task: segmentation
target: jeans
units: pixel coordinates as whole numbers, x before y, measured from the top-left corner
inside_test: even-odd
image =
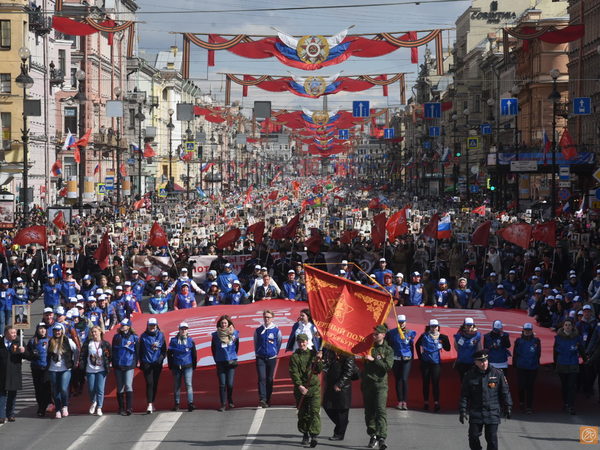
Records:
[[[51,402],[51,387],[49,379],[47,370],[39,368],[32,367],[31,370],[33,383],[34,385],[36,401],[37,402],[39,411],[45,411],[47,407]]]
[[[146,397],[148,403],[153,403],[155,399],[162,368],[162,363],[155,363],[144,366],[143,371],[144,376],[146,383]]]
[[[96,402],[98,408],[102,408],[103,405],[105,384],[107,372],[105,371],[94,373],[87,373],[87,380],[89,392],[90,400],[92,403]]]
[[[429,362],[421,361],[421,369],[423,381],[423,397],[426,404],[429,400],[429,396],[430,382],[433,389],[433,394],[434,402],[439,402],[440,396],[440,387],[439,383],[441,370],[441,365]]]
[[[58,412],[64,407],[68,407],[69,395],[69,385],[71,377],[71,370],[69,369],[61,372],[49,371],[50,382],[51,384],[55,407]]]
[[[575,402],[577,386],[576,385],[577,381],[578,373],[559,373],[561,384],[563,403],[568,407],[573,408]]]
[[[498,439],[497,434],[498,428],[498,424],[488,424],[470,423],[468,432],[469,442],[469,448],[472,450],[481,450],[482,448],[480,441],[480,437],[485,426],[485,437],[487,444],[487,450],[498,450]]]
[[[14,410],[17,391],[0,391],[0,418],[14,417],[15,413]]]
[[[256,357],[256,363],[258,378],[258,382],[259,400],[270,403],[273,387],[274,374],[277,360],[276,358],[269,359],[264,357]]]
[[[128,369],[122,370],[124,369],[115,368],[114,372],[115,372],[116,383],[117,387],[117,393],[132,392],[133,388],[132,383],[133,383],[134,369]]]
[[[537,369],[530,370],[528,369],[523,369],[517,368],[519,402],[525,406],[530,409],[533,407],[533,401],[535,385],[535,382],[537,374]]]
[[[397,397],[398,402],[404,402],[407,398],[408,382],[411,366],[412,360],[394,360],[393,367],[393,371],[396,382],[395,384]]]
[[[193,367],[181,368],[176,367],[172,369],[172,373],[174,382],[174,398],[175,404],[179,404],[181,388],[181,380],[183,376],[186,387],[187,399],[188,405],[193,403],[193,390],[192,385]]]
[[[235,371],[235,367],[230,366],[229,362],[217,362],[216,364],[217,374],[219,382],[219,387],[220,399],[221,405],[225,405],[227,400],[228,403],[233,403],[232,397]]]
[[[4,330],[7,325],[11,324],[12,312],[11,310],[6,310],[4,311],[0,311],[0,333],[4,335]]]

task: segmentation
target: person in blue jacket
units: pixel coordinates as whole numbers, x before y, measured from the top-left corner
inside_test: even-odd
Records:
[[[512,308],[512,300],[509,296],[503,284],[498,284],[496,287],[496,293],[489,297],[487,302],[482,306],[485,308]]]
[[[406,315],[397,315],[398,327],[393,328],[387,332],[386,337],[388,344],[392,347],[394,354],[394,361],[392,369],[394,374],[395,380],[396,394],[398,403],[396,408],[400,410],[407,410],[407,401],[408,383],[412,362],[414,358],[414,340],[416,336],[416,331],[408,329],[406,325]],[[402,331],[403,337],[400,336],[400,330]]]
[[[212,282],[204,296],[204,306],[208,306],[219,305],[223,302],[223,297],[217,282]]]
[[[273,383],[276,361],[282,342],[282,335],[280,329],[273,323],[274,313],[270,309],[263,311],[263,318],[264,324],[256,329],[253,338],[254,343],[255,357],[258,379],[259,406],[266,409],[270,403],[273,387]]]
[[[387,262],[385,258],[380,258],[379,261],[379,267],[374,271],[375,277],[377,281],[380,285],[384,285],[384,277],[387,273],[393,277],[393,272],[389,269],[387,267]]]
[[[168,312],[168,298],[165,296],[163,288],[161,285],[157,285],[154,290],[154,295],[149,299],[148,306],[149,310],[151,314],[162,314]]]
[[[474,318],[467,317],[457,332],[454,336],[454,347],[457,353],[457,357],[455,363],[455,369],[458,371],[461,383],[462,383],[465,374],[474,365],[474,353],[482,349],[483,347],[482,334],[478,331],[473,319]]]
[[[231,319],[228,315],[223,315],[217,321],[217,327],[216,331],[212,333],[211,347],[212,355],[216,364],[216,369],[219,383],[220,406],[219,411],[225,411],[226,407],[230,409],[234,408],[233,393],[235,370],[238,364],[239,338],[239,331],[235,327]]]
[[[458,279],[458,287],[452,291],[453,294],[454,308],[471,309],[473,306],[473,291],[468,287],[468,283],[466,278],[462,277]]]
[[[534,335],[532,323],[524,323],[521,336],[515,340],[513,351],[513,366],[517,369],[519,402],[521,409],[526,411],[527,414],[533,414],[533,403],[535,386],[535,382],[540,364],[541,350],[541,340]]]
[[[81,295],[85,298],[95,295],[95,291],[99,288],[94,281],[92,275],[87,274],[83,277],[80,291]]]
[[[132,270],[132,277],[131,281],[132,292],[135,297],[137,302],[141,304],[143,297],[146,285],[146,282],[139,276],[139,272],[136,270]]]
[[[50,264],[47,266],[48,270],[48,276],[53,273],[53,275],[58,282],[62,281],[63,277],[63,272],[61,266],[61,265],[58,261],[56,255],[50,255]]]
[[[243,289],[239,280],[234,280],[232,284],[232,289],[221,298],[224,304],[238,305],[246,303],[249,296],[247,292]]]
[[[224,265],[224,272],[220,273],[217,278],[217,282],[220,289],[223,294],[227,293],[231,290],[233,286],[233,282],[238,279],[237,275],[232,272],[232,266],[229,262]]]
[[[188,283],[182,283],[181,287],[179,292],[175,294],[175,297],[173,305],[174,310],[185,309],[193,308],[197,306],[194,294],[190,292]]]
[[[120,321],[120,326],[118,332],[113,336],[112,343],[112,365],[114,370],[116,381],[118,406],[120,415],[131,415],[133,411],[133,383],[134,369],[138,365],[139,343],[139,337],[131,327],[130,319],[125,318]]]
[[[37,325],[34,336],[30,339],[26,347],[26,359],[31,360],[31,371],[37,406],[37,417],[44,417],[48,406],[51,402],[51,387],[49,378],[47,372],[48,364],[47,357],[49,340],[46,323],[42,322]]]
[[[29,289],[26,285],[24,279],[18,276],[15,281],[14,291],[15,293],[13,300],[13,305],[25,305],[31,303],[30,298],[30,293]]]
[[[495,320],[493,323],[493,330],[484,335],[484,341],[483,345],[488,354],[489,364],[493,367],[500,369],[506,374],[508,366],[508,358],[511,354],[510,349],[511,345],[509,335],[503,331],[503,323],[499,320]]]
[[[10,285],[9,280],[5,278],[6,279],[2,279],[2,283],[0,286],[0,330],[3,331],[7,325],[11,324],[12,320],[12,308],[14,296],[15,295],[14,291]]]
[[[290,351],[292,352],[299,348],[299,345],[297,341],[297,336],[304,333],[308,338],[308,350],[321,351],[321,341],[316,327],[313,322],[310,310],[306,308],[301,310],[297,321],[293,326],[286,345],[286,351]]]
[[[153,404],[155,399],[162,368],[163,362],[166,356],[167,349],[164,335],[160,329],[156,318],[152,317],[148,319],[146,330],[141,334],[138,347],[139,355],[140,367],[143,373],[146,384],[146,394],[147,404],[146,414],[152,414],[155,410]]]
[[[168,366],[172,372],[174,384],[174,402],[173,411],[178,411],[180,402],[181,382],[183,377],[186,386],[187,398],[187,408],[189,412],[195,410],[194,401],[194,395],[192,383],[193,372],[196,367],[197,363],[196,345],[193,340],[188,334],[189,327],[186,322],[179,323],[179,331],[177,335],[171,338],[167,350]]]
[[[424,306],[423,285],[421,281],[421,274],[418,272],[413,272],[411,278],[411,282],[409,286],[409,293],[408,306]]]
[[[431,319],[423,334],[419,338],[416,343],[416,351],[420,361],[423,384],[424,410],[429,410],[429,395],[430,383],[433,388],[434,408],[434,412],[440,411],[440,388],[439,383],[441,371],[441,350],[450,351],[451,348],[449,339],[447,335],[440,333],[440,327],[437,319]]]
[[[287,275],[287,280],[283,282],[282,289],[282,296],[287,299],[294,300],[299,300],[300,292],[301,289],[300,284],[296,279],[296,274],[294,270],[290,269]]]
[[[48,280],[43,286],[44,303],[44,307],[49,307],[54,309],[60,305],[60,285],[58,284],[54,274],[50,273],[48,276]]]
[[[62,281],[61,286],[61,295],[66,302],[70,297],[76,297],[80,289],[80,285],[76,281],[73,276],[72,270],[68,269],[66,272],[66,278]]]
[[[437,307],[448,308],[451,302],[452,298],[452,290],[448,288],[447,280],[445,278],[441,278],[438,282],[438,286],[434,293],[433,306],[435,308]]]
[[[553,350],[554,363],[558,374],[560,378],[563,403],[564,403],[564,410],[572,415],[576,415],[575,404],[579,366],[579,357],[585,358],[585,354],[582,343],[582,338],[575,326],[573,320],[567,319],[557,331],[555,338]]]
[[[482,308],[493,308],[494,298],[496,296],[497,286],[498,286],[497,275],[494,271],[489,274],[488,280],[483,287],[479,294],[482,304]]]

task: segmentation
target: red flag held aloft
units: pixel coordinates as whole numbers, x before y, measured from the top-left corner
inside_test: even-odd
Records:
[[[265,223],[264,221],[260,221],[253,224],[248,227],[246,231],[247,234],[252,234],[254,239],[254,242],[258,245],[262,244],[264,233],[265,227]]]
[[[47,248],[47,234],[45,226],[31,226],[26,228],[19,230],[13,240],[13,244],[24,246],[30,244],[39,244]]]
[[[423,232],[423,235],[429,237],[433,239],[437,239],[438,226],[439,218],[439,214],[435,213],[431,218],[428,224],[425,228]]]
[[[471,244],[479,246],[487,247],[489,243],[489,238],[491,225],[491,221],[489,220],[478,226],[476,230],[473,233],[471,237]]]
[[[295,237],[296,233],[299,223],[300,218],[300,214],[297,214],[284,226],[274,228],[272,234],[272,238],[276,240],[287,239],[285,238],[292,239]]]
[[[354,238],[356,238],[359,234],[358,230],[348,230],[344,231],[340,239],[340,242],[346,244],[350,244]]]
[[[321,249],[322,241],[322,236],[318,228],[311,228],[311,236],[305,241],[305,245],[308,251],[315,253],[319,253]]]
[[[69,148],[74,148],[72,147],[78,148],[79,146],[84,147],[88,146],[90,137],[91,137],[91,129],[88,129],[84,135],[79,139],[69,146]]]
[[[52,222],[55,226],[61,230],[63,230],[66,228],[66,224],[64,214],[61,210],[55,216]]]
[[[384,242],[385,238],[386,226],[386,216],[385,212],[383,212],[373,217],[373,222],[371,230],[371,236],[373,244],[377,247],[381,246]]]
[[[98,262],[99,267],[103,270],[107,268],[109,264],[109,256],[111,253],[111,248],[108,233],[104,233],[100,244],[94,253],[93,256]]]
[[[406,214],[406,207],[390,216],[386,223],[386,228],[388,236],[389,241],[391,242],[397,237],[408,233],[408,228]]]
[[[550,221],[539,224],[534,225],[531,236],[534,240],[544,242],[553,247],[556,247],[556,221]]]
[[[575,145],[570,135],[568,128],[564,127],[559,143],[563,157],[567,160],[570,160],[578,156],[577,150]]]
[[[276,200],[278,196],[278,190],[274,190],[269,194],[267,198],[270,200]]]
[[[168,241],[166,232],[163,229],[158,223],[159,222],[154,222],[154,223],[150,231],[150,236],[146,246],[162,247],[163,246],[168,247]]]
[[[146,158],[156,157],[156,153],[152,146],[151,146],[149,142],[147,142],[144,147],[143,153],[143,157]]]
[[[240,229],[236,227],[224,233],[217,241],[216,245],[218,249],[223,249],[233,245],[238,240],[241,235]]]
[[[529,244],[531,239],[532,228],[529,224],[523,223],[516,223],[508,226],[497,231],[497,235],[498,235],[505,240],[526,249],[529,248]]]
[[[477,215],[485,216],[486,210],[486,206],[484,205],[482,205],[478,207],[473,209],[471,212],[474,214],[479,214]]]

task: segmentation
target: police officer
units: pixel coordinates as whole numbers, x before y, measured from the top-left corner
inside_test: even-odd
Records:
[[[379,325],[374,328],[373,335],[374,341],[370,354],[365,357],[365,362],[364,369],[361,381],[361,389],[363,394],[367,432],[370,437],[368,448],[374,448],[377,443],[380,450],[385,450],[387,447],[385,440],[387,436],[387,421],[386,406],[388,390],[388,371],[392,369],[394,358],[394,352],[385,339],[388,328],[384,325]]]
[[[289,371],[294,387],[294,394],[298,411],[298,430],[303,433],[302,446],[314,448],[318,443],[316,437],[320,434],[321,428],[320,412],[321,400],[321,392],[320,379],[319,375],[323,368],[322,352],[318,352],[314,349],[309,349],[308,343],[309,339],[306,334],[299,334],[296,338],[298,346],[290,360],[289,367]]]
[[[474,355],[475,364],[465,375],[462,384],[459,406],[459,420],[463,425],[466,418],[469,417],[469,429],[468,433],[470,450],[480,450],[482,447],[479,439],[484,428],[488,450],[498,449],[498,443],[497,432],[502,412],[508,420],[511,416],[512,401],[507,380],[504,374],[501,370],[491,366],[488,361],[488,353],[484,350],[479,350]]]

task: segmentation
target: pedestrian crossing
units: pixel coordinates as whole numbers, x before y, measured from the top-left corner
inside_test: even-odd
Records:
[[[15,404],[15,415],[19,415],[23,411],[30,407],[37,406],[36,402],[35,391],[29,363],[28,362],[23,364],[22,369],[22,389],[18,391]]]

